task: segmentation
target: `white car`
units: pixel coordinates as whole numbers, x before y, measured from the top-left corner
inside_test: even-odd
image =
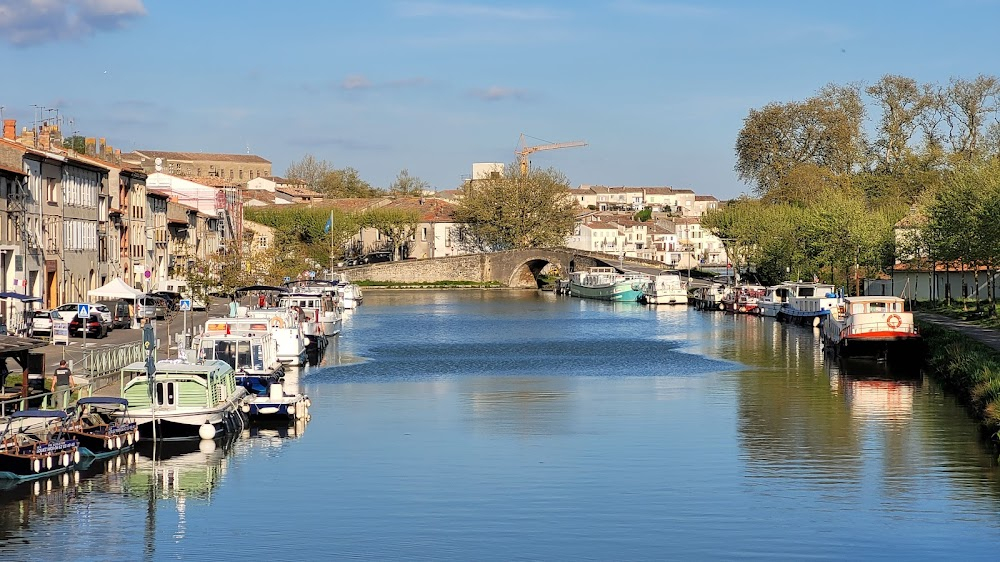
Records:
[[[89,306],[91,311],[97,310],[101,315],[104,322],[110,326],[112,323],[112,314],[110,310],[107,306],[101,304],[85,303],[68,303],[58,307],[54,310],[59,316],[63,320],[70,322],[73,318],[77,316],[78,306],[82,304]]]
[[[37,335],[41,335],[52,336],[53,318],[61,318],[58,314],[50,310],[37,310],[31,312],[32,316],[31,331],[30,335],[33,337]]]

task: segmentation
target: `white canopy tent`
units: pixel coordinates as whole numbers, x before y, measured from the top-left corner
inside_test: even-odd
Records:
[[[101,287],[88,291],[88,296],[98,298],[135,300],[147,296],[141,291],[130,287],[120,278],[115,278]]]
[[[90,297],[110,299],[123,299],[133,301],[133,306],[130,311],[133,317],[132,322],[133,328],[137,326],[138,316],[134,313],[138,308],[134,306],[136,300],[143,298],[147,295],[141,291],[128,286],[121,278],[115,278],[106,284],[93,290],[89,290],[87,294]]]

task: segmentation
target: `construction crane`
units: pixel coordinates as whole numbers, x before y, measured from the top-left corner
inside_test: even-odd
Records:
[[[525,139],[525,135],[521,132],[518,148],[515,152],[517,156],[521,175],[523,177],[527,176],[529,165],[528,155],[538,151],[587,146],[587,143],[583,141],[577,141],[558,143],[554,143],[532,146],[526,146]]]

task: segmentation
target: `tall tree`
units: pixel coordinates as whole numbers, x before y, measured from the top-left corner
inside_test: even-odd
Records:
[[[403,168],[399,173],[396,178],[389,187],[389,194],[402,197],[409,196],[418,197],[422,196],[425,190],[429,189],[429,184],[418,177],[410,175],[407,169]]]
[[[980,75],[973,80],[953,78],[944,93],[944,104],[943,109],[945,120],[949,128],[949,138],[954,152],[964,160],[970,161],[980,156],[981,147],[980,143],[985,131],[988,116],[997,112],[1000,93],[1000,80],[993,76]]]
[[[866,142],[862,128],[864,109],[857,87],[828,85],[816,95],[802,102],[771,103],[759,110],[752,109],[737,137],[736,148],[737,161],[735,169],[742,180],[755,184],[755,193],[764,196],[787,183],[786,179],[797,167],[807,164],[826,176],[846,176],[863,162]]]
[[[333,166],[325,160],[318,160],[311,154],[306,154],[301,160],[292,162],[288,167],[285,174],[287,178],[300,180],[305,182],[312,189],[317,189],[326,175],[333,171]]]
[[[927,88],[922,88],[911,78],[896,75],[886,74],[875,84],[865,89],[880,108],[882,113],[877,136],[874,145],[880,152],[881,165],[891,171],[911,152],[910,142],[920,124],[920,118],[933,105],[933,97]]]
[[[555,169],[531,170],[527,176],[522,176],[517,165],[506,166],[502,175],[470,182],[461,188],[462,196],[455,213],[456,222],[464,225],[460,233],[460,244],[469,249],[480,251],[493,251],[562,245],[573,229],[575,202],[569,192],[569,181]]]
[[[360,174],[356,169],[350,167],[342,169],[335,169],[327,172],[322,178],[316,188],[329,197],[346,198],[361,198],[378,196],[385,194],[360,178]]]

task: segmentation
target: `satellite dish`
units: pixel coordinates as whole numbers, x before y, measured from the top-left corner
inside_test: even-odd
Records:
[[[157,157],[154,161],[155,167],[155,171],[157,172],[161,172],[162,170],[162,158]]]

